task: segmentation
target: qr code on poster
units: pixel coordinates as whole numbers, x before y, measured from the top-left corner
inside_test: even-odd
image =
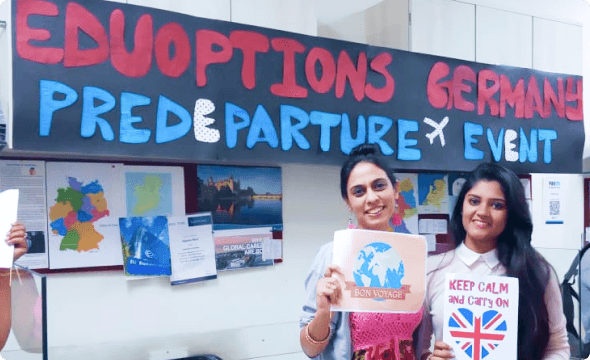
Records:
[[[550,216],[556,216],[560,215],[560,202],[558,201],[550,201],[550,205],[549,203],[550,209]]]

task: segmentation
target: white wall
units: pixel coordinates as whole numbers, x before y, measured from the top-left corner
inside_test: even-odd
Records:
[[[283,164],[284,262],[273,267],[232,273],[221,273],[216,281],[173,288],[163,278],[128,283],[120,272],[87,273],[51,275],[48,283],[50,359],[147,359],[153,351],[177,350],[188,354],[215,353],[227,360],[262,358],[288,360],[305,358],[300,349],[298,338],[298,317],[303,295],[303,281],[314,254],[321,244],[331,240],[333,231],[345,227],[347,214],[339,194],[338,167]],[[206,0],[117,0],[123,2],[155,7],[214,19],[227,20],[314,35],[317,28],[318,34],[344,40],[356,41],[469,60],[508,64],[529,64],[541,70],[586,74],[585,85],[590,78],[588,48],[589,44],[588,5],[581,0],[469,0],[460,2],[449,0],[388,0],[316,0],[312,5],[306,0],[223,0],[214,2]],[[541,224],[538,206],[543,175],[533,174],[533,216],[535,223],[534,243],[543,245],[547,239],[563,239],[560,249],[541,249],[561,274],[575,247],[574,240],[583,227],[583,191],[580,176],[568,176],[567,221],[563,226]],[[506,20],[515,31],[527,32],[522,38],[511,32],[510,48],[518,51],[485,51],[494,48],[493,42]],[[570,50],[582,49],[582,60],[546,56],[557,43],[544,38],[557,33],[560,52],[571,55]],[[2,55],[0,62],[0,98],[10,99],[6,92],[7,57]],[[10,359],[27,359],[17,352],[3,351],[3,355]],[[7,0],[0,9],[0,18],[7,15]],[[405,21],[408,9],[412,14],[411,29]],[[6,38],[0,28],[0,47]],[[394,21],[382,21],[383,14]]]

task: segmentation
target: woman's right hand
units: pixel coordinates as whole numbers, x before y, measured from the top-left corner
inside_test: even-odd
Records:
[[[339,266],[335,265],[329,265],[327,268],[323,278],[319,279],[316,287],[317,297],[317,301],[318,311],[320,309],[329,311],[330,305],[337,303],[342,293],[342,289],[339,281],[336,276],[340,276],[343,280],[344,276]]]
[[[434,360],[447,359],[454,358],[454,355],[451,346],[441,341],[436,341],[434,347],[434,351],[432,354],[428,359],[430,360]]]

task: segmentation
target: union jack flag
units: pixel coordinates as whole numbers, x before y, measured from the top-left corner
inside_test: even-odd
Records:
[[[476,317],[471,310],[464,308],[459,308],[450,315],[448,322],[451,335],[462,350],[473,360],[480,360],[485,358],[496,348],[506,335],[507,325],[501,313],[494,310],[489,310],[483,313],[481,317]]]

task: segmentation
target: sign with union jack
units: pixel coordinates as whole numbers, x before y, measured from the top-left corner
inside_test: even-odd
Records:
[[[515,359],[517,348],[518,299],[518,279],[514,278],[493,276],[481,276],[461,274],[446,274],[445,310],[443,336],[443,341],[453,347],[456,358],[466,360],[500,360]]]

